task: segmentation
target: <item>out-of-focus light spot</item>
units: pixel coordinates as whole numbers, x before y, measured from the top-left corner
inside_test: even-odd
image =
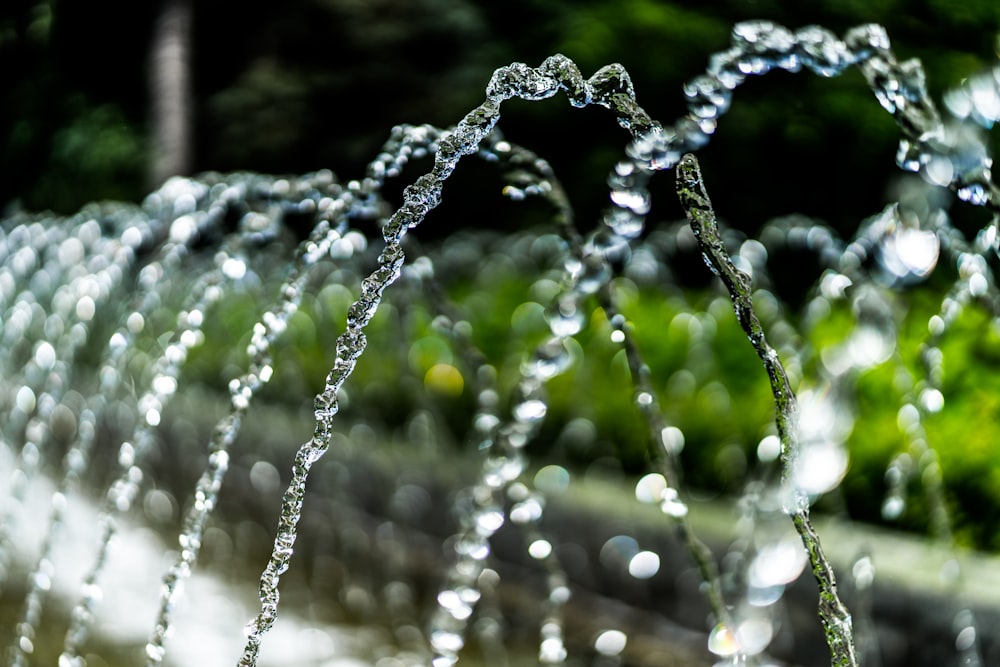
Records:
[[[681,499],[676,489],[669,487],[662,492],[660,507],[662,512],[667,515],[677,519],[681,519],[687,515],[689,510],[688,506]]]
[[[89,296],[82,296],[76,304],[75,313],[79,320],[85,322],[90,321],[94,316],[96,312],[96,306],[94,300]]]
[[[56,362],[56,353],[54,348],[50,343],[43,341],[37,345],[34,356],[36,364],[43,370],[51,370]]]
[[[976,631],[975,627],[970,625],[962,629],[958,634],[955,641],[956,650],[961,651],[967,651],[973,648],[976,642]]]
[[[174,393],[177,388],[177,380],[173,377],[165,375],[157,375],[152,382],[152,388],[157,393],[164,396],[168,396]]]
[[[277,468],[267,461],[257,460],[251,467],[249,473],[250,482],[256,492],[263,494],[271,494],[276,492],[280,487],[280,474]]]
[[[972,296],[977,297],[985,295],[989,288],[988,281],[982,273],[976,272],[969,279],[969,291]]]
[[[510,323],[512,331],[516,334],[524,334],[539,331],[543,331],[545,326],[545,310],[543,306],[535,302],[528,301],[522,303],[515,308],[511,315]]]
[[[624,535],[617,535],[607,540],[599,552],[599,560],[606,568],[625,571],[628,567],[628,564],[632,559],[640,550],[637,542],[634,538]]]
[[[748,655],[756,655],[762,652],[770,643],[774,635],[774,623],[769,619],[762,616],[755,616],[742,621],[737,628],[737,638],[741,650]]]
[[[547,558],[552,552],[552,547],[551,543],[544,539],[540,539],[531,543],[528,548],[528,551],[532,558],[539,559]]]
[[[879,264],[895,281],[912,282],[921,280],[932,272],[939,258],[940,243],[935,232],[911,228],[902,228],[889,235],[883,240],[878,257]]]
[[[133,312],[128,317],[126,321],[126,326],[131,333],[136,334],[140,333],[144,329],[145,323],[144,317],[139,312]]]
[[[628,567],[629,574],[638,579],[649,579],[656,575],[660,567],[660,557],[656,553],[649,551],[641,551],[630,559]]]
[[[25,413],[29,413],[33,412],[36,404],[36,398],[34,393],[28,386],[22,386],[18,391],[16,395],[15,402],[19,410]]]
[[[856,561],[852,568],[852,575],[854,579],[855,586],[859,589],[865,589],[871,586],[874,581],[875,573],[875,568],[871,558],[866,555]]]
[[[189,329],[182,332],[180,338],[181,343],[187,348],[191,348],[201,344],[204,340],[204,332],[200,330],[193,330]]]
[[[892,336],[879,330],[873,326],[862,326],[855,330],[848,342],[846,360],[848,364],[860,368],[869,368],[885,362],[891,357],[895,349],[895,342]],[[838,365],[827,365],[832,371]],[[824,356],[824,364],[828,357]]]
[[[720,624],[714,627],[709,636],[708,641],[708,650],[719,657],[728,657],[737,653],[741,649],[735,635],[730,630],[727,626]]]
[[[502,526],[505,520],[504,514],[498,510],[491,510],[481,513],[476,521],[477,527],[487,535],[492,534]]]
[[[668,485],[663,475],[656,473],[651,473],[642,477],[637,483],[635,489],[635,495],[638,501],[647,504],[652,504],[660,502],[663,493],[666,489]]]
[[[934,388],[927,388],[922,391],[920,395],[920,400],[921,404],[926,411],[930,413],[937,413],[944,407],[944,396],[940,391]]]
[[[670,454],[677,455],[683,450],[685,443],[685,438],[683,432],[678,428],[674,426],[667,426],[662,429],[660,433],[661,441],[665,450]]]
[[[609,656],[619,655],[625,649],[627,642],[627,637],[624,632],[617,630],[605,630],[598,635],[594,642],[594,649],[602,655]]]
[[[516,419],[522,422],[531,422],[539,420],[543,418],[547,412],[548,406],[544,401],[537,399],[531,399],[521,402],[516,405],[513,411]]]
[[[425,373],[424,382],[426,388],[437,393],[452,397],[456,397],[460,395],[464,388],[464,381],[460,371],[455,367],[449,364],[435,364]]]
[[[834,442],[825,442],[812,444],[802,448],[795,463],[794,479],[797,487],[811,495],[817,495],[828,492],[837,486],[846,474],[848,463],[848,456],[846,450],[842,444]]]
[[[806,564],[808,555],[800,540],[796,537],[787,538],[761,547],[751,564],[748,572],[750,585],[757,588],[766,588],[778,585],[788,584],[798,578]]]
[[[222,271],[225,276],[232,280],[238,280],[244,277],[247,269],[245,263],[241,260],[234,258],[228,258],[223,262]]]
[[[564,644],[559,637],[548,637],[541,642],[539,649],[539,660],[545,663],[554,664],[559,664],[565,661],[567,654]]]
[[[534,478],[534,484],[536,488],[548,495],[564,493],[568,488],[571,480],[570,474],[564,467],[552,464],[544,467],[537,472]]]
[[[516,523],[523,524],[538,520],[542,516],[543,508],[537,497],[531,496],[515,504],[510,511],[510,519]]]
[[[177,507],[177,503],[173,496],[169,493],[159,489],[154,489],[145,494],[143,501],[143,511],[148,518],[156,522],[166,524],[174,519]]]
[[[131,226],[122,231],[121,240],[122,244],[128,246],[138,246],[142,241],[142,232],[137,227]]]
[[[174,220],[170,227],[169,233],[171,241],[177,243],[186,243],[194,233],[197,228],[194,218],[189,215],[182,215]]]
[[[775,460],[780,456],[781,450],[781,443],[779,438],[775,435],[768,435],[761,440],[757,448],[757,455],[759,460],[763,462],[770,462]]]
[[[950,159],[945,156],[939,155],[931,158],[927,164],[924,172],[928,181],[933,184],[942,187],[947,187],[951,182],[954,176],[954,167]]]
[[[884,519],[891,521],[899,518],[904,510],[905,508],[905,501],[903,498],[894,495],[886,498],[882,505],[881,512]]]

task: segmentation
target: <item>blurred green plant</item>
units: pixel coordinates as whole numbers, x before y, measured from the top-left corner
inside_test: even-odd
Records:
[[[768,383],[726,299],[716,287],[683,288],[674,284],[639,284],[626,277],[615,281],[616,296],[649,368],[669,422],[682,430],[686,443],[682,455],[686,483],[706,494],[739,494],[748,479],[776,474],[770,463],[757,461],[757,444],[773,430],[774,406]],[[1000,510],[1000,464],[995,455],[995,416],[1000,408],[1000,328],[984,310],[972,304],[941,344],[945,360],[943,392],[948,407],[925,418],[927,442],[938,454],[959,543],[996,550],[1000,542],[991,527]],[[418,410],[429,410],[449,427],[445,436],[456,447],[466,447],[475,398],[450,341],[434,325],[435,316],[422,295],[409,294],[404,282],[387,300],[368,329],[369,349],[345,389],[343,419],[379,425],[404,437],[408,418]],[[580,468],[616,460],[615,467],[628,475],[648,470],[651,452],[647,427],[635,404],[627,364],[598,303],[593,302],[586,327],[572,342],[573,368],[548,383],[550,409],[541,435],[529,445],[535,461],[553,461]],[[927,339],[927,320],[937,312],[945,292],[934,281],[896,294],[893,308],[904,315],[893,357],[858,373],[851,408],[857,418],[849,442],[851,466],[841,487],[820,504],[858,519],[927,534],[932,529],[918,475],[910,485],[905,512],[890,524],[881,516],[887,464],[907,446],[897,421],[906,390],[900,379],[920,375],[920,352]],[[488,235],[460,234],[459,245],[467,251],[464,267],[439,272],[452,302],[471,327],[472,339],[498,370],[503,395],[515,386],[519,365],[549,331],[543,312],[558,273],[529,248],[557,240],[552,235],[521,234],[501,243]],[[276,379],[262,391],[262,399],[299,407],[322,388],[333,347],[357,288],[328,281],[307,298],[285,334],[276,359]],[[239,363],[258,303],[272,296],[263,293],[221,302],[205,327],[205,344],[191,352],[184,381],[221,386]],[[855,326],[848,304],[831,303],[829,314],[816,326],[805,324],[805,314],[783,304],[766,290],[757,294],[764,327],[775,327],[779,343],[807,360],[801,376],[815,381],[823,351],[846,342]],[[427,251],[436,257],[448,252],[446,243]]]
[[[708,54],[725,45],[730,24],[745,19],[771,19],[791,27],[819,23],[837,31],[872,20],[885,24],[902,57],[920,57],[935,96],[981,68],[993,55],[1000,11],[992,0],[956,3],[939,1],[866,3],[826,0],[801,6],[770,0],[719,0],[714,2],[634,0],[538,1],[432,0],[359,3],[342,0],[294,0],[276,10],[269,1],[251,0],[236,14],[227,3],[205,2],[194,7],[194,170],[246,170],[299,173],[327,167],[344,176],[359,174],[394,124],[424,122],[447,127],[478,101],[493,69],[515,60],[536,64],[554,52],[565,52],[588,74],[614,60],[626,64],[643,104],[653,116],[667,122],[681,113],[683,83],[704,70]],[[16,201],[26,208],[70,212],[97,198],[138,200],[147,192],[147,50],[159,3],[106,2],[100,10],[48,0],[15,0],[0,7],[1,135],[9,137],[0,158],[0,205]],[[776,215],[795,211],[820,217],[843,231],[851,231],[861,217],[881,206],[897,132],[855,78],[773,77],[745,86],[705,156],[710,179],[742,205],[738,216],[719,211],[747,231]],[[514,104],[504,123],[511,138],[547,157],[567,184],[577,211],[593,211],[604,205],[603,178],[626,136],[612,124],[594,121],[597,111],[562,116],[563,106]],[[745,196],[776,177],[788,180],[787,198],[780,202]],[[791,174],[783,165],[814,161],[822,155],[822,178],[803,169]],[[477,224],[489,227],[505,222],[486,211]],[[851,154],[828,151],[829,145],[852,145]],[[850,186],[852,198],[836,195]]]
[[[704,69],[707,54],[723,46],[733,21],[766,17],[791,25],[821,23],[837,30],[871,20],[885,24],[901,56],[921,58],[936,97],[985,65],[1000,26],[1000,7],[994,1],[898,3],[822,2],[799,8],[772,1],[699,3],[639,1],[475,3],[464,0],[424,0],[418,3],[301,0],[284,6],[276,22],[269,4],[254,1],[239,17],[217,2],[196,7],[198,167],[304,171],[322,165],[357,174],[393,123],[423,120],[447,126],[478,99],[493,67],[513,60],[536,61],[563,51],[589,72],[614,60],[625,62],[645,107],[658,118],[674,118],[683,104],[682,83]],[[39,0],[8,3],[0,13],[0,59],[8,64],[0,122],[6,131],[0,200],[68,212],[95,198],[138,199],[146,190],[145,90],[141,63],[155,8],[136,9],[119,2],[109,10],[136,19],[130,33],[119,33],[103,13]],[[898,132],[854,74],[832,80],[777,75],[746,85],[705,154],[706,172],[721,193],[719,213],[750,234],[769,218],[792,211],[820,217],[845,232],[883,204]],[[766,384],[735,323],[711,291],[668,292],[623,281],[619,296],[666,400],[667,416],[687,433],[685,461],[692,484],[732,491],[739,483],[772,416]],[[962,540],[1000,549],[1000,539],[987,528],[1000,512],[991,429],[974,427],[997,410],[998,333],[985,314],[967,316],[946,342],[948,408],[927,420],[928,438],[937,442]],[[577,353],[593,361],[552,382],[552,418],[535,449],[553,449],[583,465],[613,453],[629,471],[640,469],[648,456],[642,420],[620,418],[634,412],[626,370],[595,303],[591,326],[579,339]],[[432,401],[460,436],[471,399],[446,371],[445,343],[432,329],[433,316],[402,303],[372,324],[386,351],[403,327],[421,349],[366,356],[352,385],[369,399],[354,402],[353,411],[374,405],[393,406],[383,418],[406,414],[422,401]],[[879,521],[885,461],[902,447],[892,401],[899,364],[914,366],[926,321],[942,295],[912,292],[900,297],[909,314],[896,357],[859,376],[851,471],[843,487],[847,507],[857,517]],[[552,104],[516,106],[505,120],[505,132],[552,160],[584,222],[607,201],[603,180],[625,137],[611,123]],[[499,255],[451,283],[452,297],[475,323],[475,339],[510,385],[521,356],[544,334],[544,287]],[[327,288],[294,321],[279,360],[284,377],[271,399],[307,395],[319,389],[349,296]],[[216,381],[244,344],[229,345],[253,324],[252,297],[226,302],[204,349],[193,355],[188,373],[202,382]],[[477,210],[478,227],[507,226],[507,209],[474,204],[483,193],[455,182],[442,209]],[[820,350],[843,339],[851,319],[845,314],[803,334],[802,343]],[[916,530],[927,526],[917,497],[900,520]],[[754,196],[776,179],[785,184],[780,198]],[[655,197],[661,218],[675,215],[670,196]],[[413,377],[398,387],[377,381],[403,370]],[[452,225],[429,225],[424,234],[443,235]],[[821,168],[788,170],[787,165],[819,164]]]

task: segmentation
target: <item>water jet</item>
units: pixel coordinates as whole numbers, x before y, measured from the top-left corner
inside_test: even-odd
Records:
[[[950,93],[947,123],[928,96],[919,62],[897,62],[884,29],[866,24],[838,37],[815,25],[794,31],[761,20],[735,25],[731,45],[684,89],[690,111],[668,127],[642,110],[626,70],[611,64],[586,79],[566,56],[500,68],[486,86],[486,100],[454,127],[399,126],[359,180],[342,182],[327,170],[290,178],[241,173],[171,179],[139,205],[94,204],[65,219],[19,213],[3,223],[0,290],[4,488],[0,565],[9,664],[198,664],[202,663],[351,665],[556,664],[912,664],[914,651],[979,664],[1000,649],[986,630],[997,623],[997,605],[962,581],[997,576],[996,561],[959,555],[930,424],[949,402],[943,352],[967,320],[997,324],[996,259],[998,197],[985,144],[971,128],[994,123],[1000,94],[995,73]],[[795,216],[773,220],[754,239],[729,229],[716,218],[693,152],[708,144],[745,79],[778,70],[835,76],[855,66],[900,131],[901,195],[844,239],[818,221]],[[572,106],[605,106],[632,140],[608,177],[610,205],[597,231],[581,235],[557,175],[543,158],[505,139],[498,128],[502,103],[514,98],[536,101],[565,94]],[[863,420],[868,372],[889,368],[888,408],[901,445],[888,462],[885,517],[901,515],[919,480],[934,539],[916,548],[898,540],[882,562],[883,535],[812,518],[811,507],[840,493]],[[506,197],[540,199],[552,212],[549,228],[506,235],[461,230],[434,244],[419,242],[420,226],[442,199],[445,182],[467,157],[493,164]],[[812,256],[819,274],[797,311],[777,298],[768,254],[789,248]],[[651,225],[649,179],[673,169],[688,222]],[[736,499],[710,498],[684,475],[696,447],[711,447]],[[898,601],[906,575],[891,563],[914,551],[937,565],[912,594],[930,609],[921,616]],[[718,279],[707,290],[688,290],[671,274],[684,253],[701,257]],[[994,216],[970,241],[952,224],[942,196]],[[434,160],[393,208],[381,194],[384,184],[422,157]],[[927,628],[927,646],[904,648],[912,622]],[[724,443],[712,440],[726,421],[736,424]],[[137,616],[149,616],[146,633],[127,629]],[[212,610],[207,620],[186,616],[200,607]]]

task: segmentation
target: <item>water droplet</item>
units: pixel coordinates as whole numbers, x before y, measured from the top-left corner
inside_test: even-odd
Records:
[[[932,272],[938,261],[940,250],[940,243],[935,232],[909,228],[901,228],[886,237],[880,246],[880,251],[877,256],[880,265],[895,282],[910,283],[924,279]]]
[[[610,196],[613,203],[627,209],[637,215],[644,215],[648,213],[650,209],[650,199],[648,193],[641,190],[632,190],[621,189],[612,191]],[[622,224],[622,221],[610,221],[609,225],[617,231]],[[630,237],[630,234],[622,234],[623,236]],[[629,226],[632,223],[624,223]]]
[[[977,637],[975,627],[971,626],[963,627],[956,637],[955,644],[956,650],[961,651],[968,651],[975,646]]]
[[[665,451],[671,455],[679,455],[684,448],[685,444],[685,438],[683,433],[679,428],[672,426],[667,426],[661,430],[660,435]]]
[[[787,538],[778,542],[765,545],[759,549],[750,566],[748,572],[749,581],[752,586],[759,588],[766,588],[790,583],[800,576],[808,560],[808,555],[802,543],[797,536]]]
[[[660,502],[664,491],[667,489],[668,485],[663,475],[656,473],[651,473],[642,477],[637,483],[635,489],[635,494],[638,501],[643,503],[652,504]]]
[[[246,266],[243,261],[235,258],[228,258],[223,262],[222,269],[225,276],[232,280],[241,280],[246,274]]]
[[[628,569],[629,574],[637,579],[649,579],[656,575],[660,567],[660,557],[656,553],[649,551],[640,551],[629,560]]]
[[[534,478],[534,484],[537,489],[549,496],[561,494],[567,490],[569,486],[571,477],[567,469],[559,465],[551,464],[540,469],[536,474]]]
[[[563,338],[575,335],[581,331],[585,320],[583,312],[578,309],[573,302],[560,297],[555,308],[546,311],[546,318],[552,332],[555,336]]]
[[[803,491],[811,495],[819,495],[836,488],[846,473],[849,459],[846,449],[842,444],[833,442],[812,443],[802,448],[795,462],[794,479],[796,486]]]
[[[137,312],[132,312],[128,317],[126,321],[126,326],[131,334],[136,334],[140,333],[144,330],[145,324],[145,319],[141,313]]]
[[[460,634],[439,629],[431,632],[430,639],[430,643],[435,650],[448,653],[458,653],[464,646],[464,639]]]
[[[627,571],[628,564],[631,560],[640,550],[637,541],[632,537],[625,535],[617,535],[607,540],[600,550],[599,557],[600,562],[606,567],[610,569],[619,569],[622,571]]]
[[[989,289],[989,283],[983,273],[978,272],[969,277],[969,292],[974,297],[980,297],[986,295]]]
[[[167,396],[175,393],[177,386],[177,380],[173,377],[165,375],[157,375],[152,382],[152,388],[154,392],[163,396]]]
[[[736,637],[726,625],[718,624],[712,630],[709,636],[707,645],[710,652],[721,657],[727,657],[735,655],[740,651],[740,647]]]
[[[531,543],[528,548],[528,551],[532,558],[539,559],[539,560],[547,558],[552,552],[552,546],[550,542],[542,538]]]
[[[476,520],[477,529],[481,534],[490,535],[500,528],[503,524],[505,519],[503,512],[499,510],[492,510],[481,513]]]
[[[56,362],[56,353],[55,349],[50,343],[43,341],[36,346],[35,353],[35,363],[42,369],[47,371],[52,369]]]
[[[30,414],[34,411],[36,403],[35,393],[28,386],[22,386],[18,391],[15,398],[15,403],[22,412]]]
[[[848,341],[847,348],[848,357],[852,365],[861,368],[867,368],[879,365],[891,358],[896,346],[894,337],[887,332],[882,331],[875,326],[863,325],[855,330]]]
[[[763,462],[769,462],[777,460],[781,453],[781,440],[775,435],[768,435],[763,438],[758,445],[757,450],[758,459]]]
[[[523,371],[526,375],[541,381],[546,381],[564,372],[573,362],[564,338],[556,336],[548,340],[537,348],[531,360],[524,365]]]
[[[536,497],[530,497],[512,506],[510,513],[510,517],[513,522],[520,524],[524,524],[536,521],[542,516],[543,510],[542,505]]]
[[[539,660],[544,663],[553,664],[559,664],[565,661],[568,654],[563,642],[560,638],[546,638],[540,643],[539,652]]]
[[[920,401],[923,408],[929,413],[937,413],[944,407],[944,396],[940,391],[934,388],[925,388],[920,395]]]
[[[680,519],[686,516],[689,510],[687,506],[679,497],[677,490],[672,488],[668,488],[663,491],[660,507],[662,512],[672,517]]]
[[[78,319],[82,322],[88,322],[92,320],[97,313],[97,305],[94,300],[90,295],[84,295],[76,303],[76,307],[74,311]]]
[[[889,521],[898,519],[901,515],[905,508],[905,500],[901,497],[893,495],[886,498],[883,502],[881,512],[883,518]]]
[[[740,622],[737,629],[737,637],[741,652],[750,655],[757,655],[764,651],[774,637],[775,629],[773,622],[768,618],[761,616],[754,616]]]
[[[594,649],[602,655],[609,656],[620,655],[625,648],[627,643],[627,635],[619,630],[605,630],[598,635],[594,641]]]
[[[543,401],[539,399],[529,399],[516,405],[514,409],[514,415],[517,420],[523,422],[533,422],[541,420],[546,415],[548,408],[547,404]]]
[[[875,576],[875,568],[872,560],[869,556],[864,556],[856,561],[852,568],[852,575],[854,579],[855,586],[859,589],[864,589],[868,588],[873,584]]]

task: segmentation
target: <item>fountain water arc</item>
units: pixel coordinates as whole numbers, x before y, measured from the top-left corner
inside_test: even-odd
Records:
[[[611,64],[586,79],[565,56],[552,56],[536,69],[517,62],[494,72],[482,103],[453,128],[398,126],[361,180],[341,183],[327,171],[291,178],[238,174],[172,179],[140,205],[94,205],[64,220],[21,214],[3,222],[0,253],[2,459],[8,471],[0,533],[0,593],[14,600],[8,664],[191,664],[178,631],[185,582],[211,591],[217,580],[197,578],[197,561],[260,546],[261,523],[224,510],[228,485],[241,484],[244,511],[276,521],[255,601],[232,604],[248,615],[237,664],[450,665],[471,660],[503,664],[533,653],[541,664],[653,664],[669,649],[643,641],[651,626],[668,635],[678,661],[767,666],[775,655],[810,655],[789,636],[792,587],[808,565],[818,586],[818,636],[832,665],[872,664],[882,656],[871,610],[876,554],[853,554],[849,568],[827,555],[809,508],[845,478],[858,378],[865,370],[897,360],[898,425],[907,447],[888,464],[885,516],[901,513],[910,480],[920,478],[939,550],[949,554],[954,542],[939,462],[923,424],[943,408],[942,341],[974,309],[998,316],[993,264],[1000,207],[988,152],[969,124],[993,125],[983,86],[952,91],[947,124],[927,94],[920,63],[896,61],[884,30],[871,24],[852,29],[842,39],[815,25],[794,31],[766,21],[736,24],[731,46],[685,87],[689,113],[667,127],[641,109],[625,68]],[[854,239],[843,241],[816,220],[778,218],[752,240],[724,229],[716,218],[693,152],[707,144],[745,78],[778,70],[833,76],[855,66],[901,131],[897,165],[916,174],[906,195],[863,223]],[[775,417],[756,447],[759,470],[746,476],[723,559],[700,534],[696,495],[682,483],[684,432],[671,405],[688,385],[720,389],[705,379],[705,338],[734,313],[769,381]],[[568,463],[528,460],[556,403],[548,388],[589,371],[595,329],[611,345],[648,448],[649,468],[637,483],[580,478]],[[496,128],[504,100],[542,100],[561,93],[576,107],[597,104],[611,110],[632,141],[608,178],[611,204],[598,231],[581,236],[560,183],[545,160],[505,140]],[[410,235],[441,200],[443,186],[464,156],[495,162],[510,199],[541,198],[553,213],[551,230],[495,241],[485,231],[422,249]],[[662,577],[668,558],[631,535],[607,535],[598,543],[565,527],[591,510],[616,527],[626,515],[649,527],[642,540],[669,538],[684,547],[680,568],[705,598],[694,606],[707,621],[693,630],[650,611],[647,618],[614,621],[620,603],[580,582],[622,578],[630,605],[648,595],[635,583]],[[450,276],[500,266],[537,275],[510,322],[524,359],[512,366],[485,350],[473,302],[460,303]],[[116,542],[130,543],[125,560],[162,551],[163,571],[141,650],[113,651],[115,621],[105,620],[116,579],[125,579]],[[300,340],[324,338],[335,357],[311,408],[312,433],[294,453],[287,450],[288,413],[268,407],[295,378],[281,373]],[[670,301],[691,348],[668,382],[656,376],[630,310],[641,287]],[[916,375],[901,362],[899,294],[947,264],[955,277],[928,324]],[[393,396],[383,380],[352,389],[349,379],[365,361],[398,372],[398,385],[428,393],[403,420],[406,446],[376,443],[397,438],[364,420],[365,396]],[[822,270],[798,321],[770,292],[768,252],[783,243],[812,253]],[[695,248],[721,282],[707,309],[668,281],[671,260],[684,247]],[[948,618],[962,664],[982,664],[984,650],[998,650],[978,628],[988,613],[957,601]],[[672,169],[689,224],[649,230],[651,176]],[[270,656],[265,641],[279,622],[279,588],[307,601],[292,620],[314,653],[286,641]],[[971,243],[951,225],[937,191],[995,216]],[[190,398],[202,349],[225,355],[226,390]],[[440,397],[469,398],[465,456],[450,448]],[[434,166],[404,191],[403,204],[390,214],[381,189],[413,160],[430,157]],[[846,336],[816,352],[800,342],[838,307],[851,314]],[[253,315],[235,350],[212,340],[242,303]],[[96,524],[92,557],[67,549],[82,522]],[[586,506],[586,484],[599,485],[622,515]],[[565,424],[565,441],[592,438],[593,421],[583,417]],[[852,613],[838,593],[835,564],[855,597]],[[433,508],[442,492],[456,515],[452,522]],[[347,324],[335,340],[326,332],[334,312]],[[963,578],[957,559],[944,562],[951,585]],[[655,506],[642,520],[626,495]],[[388,342],[378,355],[365,354],[370,338]],[[309,524],[310,501],[330,514]],[[251,497],[267,495],[272,509],[252,508]],[[175,490],[173,477],[189,481],[194,491]],[[383,237],[377,242],[361,229],[375,224]],[[154,533],[175,531],[169,547]]]

